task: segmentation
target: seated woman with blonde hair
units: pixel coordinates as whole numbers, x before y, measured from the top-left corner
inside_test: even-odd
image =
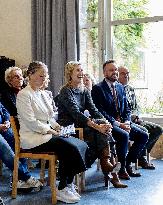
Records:
[[[74,186],[73,181],[75,175],[86,170],[87,166],[85,160],[85,158],[88,148],[87,144],[85,142],[73,137],[69,135],[61,135],[60,132],[61,126],[55,121],[53,107],[47,94],[43,88],[43,86],[48,76],[48,69],[46,65],[42,62],[34,61],[29,66],[27,71],[28,79],[29,77],[28,85],[18,93],[17,98],[17,103],[16,103],[20,125],[20,139],[22,148],[30,150],[35,153],[39,152],[55,152],[59,159],[59,171],[60,180],[59,185],[57,191],[57,200],[59,200],[68,203],[77,203],[80,199],[80,195],[76,191]]]
[[[113,171],[116,165],[114,161],[110,162],[110,152],[109,141],[113,141],[111,133],[112,129],[112,125],[106,121],[104,117],[97,109],[93,103],[90,93],[84,86],[83,82],[84,72],[80,62],[70,61],[65,66],[65,84],[62,88],[58,97],[58,120],[59,124],[63,126],[67,126],[73,123],[75,124],[75,127],[82,127],[84,131],[84,141],[89,145],[90,154],[89,159],[90,165],[98,158],[99,158],[105,181],[105,185],[107,185],[109,179],[112,183],[116,188],[124,188],[128,186],[121,183],[118,178],[116,171]],[[89,110],[90,116],[86,116],[84,113],[85,110]],[[109,178],[109,173],[112,172],[113,179]]]

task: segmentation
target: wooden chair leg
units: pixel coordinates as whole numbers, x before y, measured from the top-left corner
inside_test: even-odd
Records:
[[[2,171],[3,165],[2,160],[0,160],[0,176],[2,176]]]
[[[75,177],[75,184],[78,188],[78,193],[81,193],[80,178],[80,174],[76,174]]]
[[[101,167],[100,163],[100,159],[98,159],[97,164],[97,171],[100,171]]]
[[[81,175],[81,191],[84,191],[85,189],[85,172],[82,172]]]
[[[79,194],[83,191],[85,190],[85,172],[83,172],[81,173],[76,175],[75,178],[75,183],[78,188],[78,192]]]
[[[51,176],[51,167],[50,166],[52,165],[49,164],[48,172],[48,176]],[[50,186],[50,177],[48,177],[47,185]],[[50,162],[49,161],[49,163],[50,163]]]
[[[149,164],[150,162],[150,154],[151,153],[147,152],[147,160]]]
[[[41,159],[41,163],[40,176],[40,180],[44,185],[45,181],[45,166],[46,160]]]
[[[138,170],[138,158],[135,164],[135,170]]]
[[[50,183],[52,198],[52,205],[55,205],[57,203],[56,192],[56,174],[55,163],[55,159],[51,159],[50,161],[49,159],[49,172],[50,176],[49,174]]]
[[[13,174],[12,189],[12,198],[16,198],[17,196],[17,190],[18,176],[18,170],[19,162],[19,158],[15,156],[14,161],[14,169]]]

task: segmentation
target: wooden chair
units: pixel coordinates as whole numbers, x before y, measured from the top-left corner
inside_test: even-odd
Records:
[[[150,152],[147,151],[147,160],[149,164],[150,162]]]
[[[20,148],[20,142],[18,129],[19,125],[18,119],[11,116],[10,119],[11,126],[13,130],[15,141],[15,148],[14,167],[13,174],[12,193],[12,198],[16,198],[17,196],[17,188],[18,176],[18,172],[19,158],[41,159],[43,160],[40,175],[40,179],[43,180],[45,175],[44,168],[45,168],[44,163],[45,160],[49,160],[49,178],[52,196],[52,203],[53,205],[56,204],[57,201],[56,196],[56,184],[55,186],[56,178],[56,174],[55,163],[57,159],[57,156],[53,153],[34,153],[27,151],[29,150],[24,150]]]
[[[128,149],[130,149],[130,148],[134,142],[133,141],[129,141],[128,144]],[[135,163],[135,170],[138,170],[138,158],[137,161]]]
[[[81,173],[76,175],[75,180],[75,182],[78,188],[78,192],[80,193],[85,190],[85,172],[83,172]],[[83,128],[75,128],[75,129],[78,133],[78,137],[79,139],[84,141],[83,132]]]
[[[2,160],[0,160],[0,176],[2,176],[2,171],[3,165]]]

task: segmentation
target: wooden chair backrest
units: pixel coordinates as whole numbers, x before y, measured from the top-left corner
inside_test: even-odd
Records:
[[[78,137],[79,139],[84,141],[83,132],[83,128],[75,128],[75,131],[79,132],[78,133]]]
[[[10,116],[10,121],[12,129],[14,134],[15,142],[15,154],[19,154],[20,150],[20,142],[19,129],[20,125],[19,127],[19,122],[17,118],[18,117]]]

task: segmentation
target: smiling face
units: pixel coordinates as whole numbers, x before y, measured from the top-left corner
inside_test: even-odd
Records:
[[[22,85],[23,85],[23,81],[24,79],[22,75],[22,71],[20,70],[13,70],[12,72],[11,70],[10,84],[10,86],[17,89],[21,89]]]
[[[84,78],[83,70],[81,66],[82,65],[75,65],[71,75],[71,83],[75,85],[79,85],[79,84],[83,83],[83,76]]]
[[[118,80],[118,68],[116,64],[114,63],[108,63],[110,64],[106,64],[103,70],[104,77],[111,82],[114,82]]]
[[[124,85],[127,85],[129,81],[129,70],[126,68],[121,66],[121,67],[118,68],[119,76],[118,81]]]

